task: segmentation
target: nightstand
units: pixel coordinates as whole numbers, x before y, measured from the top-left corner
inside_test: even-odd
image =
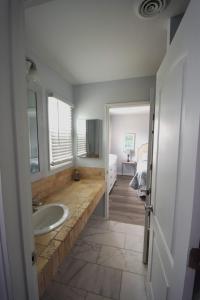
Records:
[[[132,161],[126,162],[128,161],[122,161],[121,165],[122,163],[122,176],[124,171],[124,166],[129,166],[133,168],[134,170],[134,176],[136,172],[137,162],[136,161]]]

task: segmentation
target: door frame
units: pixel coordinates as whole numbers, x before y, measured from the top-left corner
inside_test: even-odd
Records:
[[[5,222],[4,217],[4,209],[2,193],[1,174],[1,170],[0,172],[0,267],[1,265],[0,274],[0,282],[1,292],[3,296],[3,299],[8,300],[13,300],[13,294],[11,282],[10,268],[9,263],[8,252],[6,238]]]
[[[32,221],[32,201],[29,162],[28,135],[27,98],[26,70],[25,65],[24,12],[24,4],[22,0],[3,0],[0,5],[2,12],[1,25],[2,49],[0,59],[2,66],[1,76],[2,80],[1,82],[2,90],[0,106],[1,126],[0,134],[3,141],[1,148],[1,167],[2,197],[5,210],[0,212],[4,215],[5,227],[5,237],[2,241],[3,243],[2,248],[4,248],[8,254],[8,259],[11,287],[7,287],[12,292],[11,299],[32,300],[38,300],[38,290],[36,266],[32,264],[32,254],[34,250],[33,228]],[[9,286],[9,277],[6,273],[6,269],[4,267],[4,275]]]
[[[151,189],[152,179],[153,161],[153,157],[154,137],[154,130],[155,110],[155,91],[154,89],[150,89],[150,106],[149,123],[148,152],[148,156],[147,177],[147,191],[146,196],[145,203],[147,206],[151,206]],[[151,215],[148,211],[148,209],[145,209],[145,223],[144,228],[145,226],[144,235],[143,256],[143,263],[147,265],[148,263],[149,244],[150,234],[150,221]]]
[[[150,105],[151,107],[151,101],[148,101],[139,100],[135,101],[125,102],[111,103],[105,104],[105,147],[104,151],[105,155],[105,179],[106,183],[105,200],[105,218],[108,219],[109,219],[109,197],[108,180],[109,160],[109,150],[110,130],[110,120],[109,115],[110,117],[109,110],[112,108],[126,107],[133,106],[141,106]],[[151,98],[151,91],[155,89],[150,89],[150,100]]]

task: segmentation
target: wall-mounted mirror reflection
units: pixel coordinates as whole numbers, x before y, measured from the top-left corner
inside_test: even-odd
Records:
[[[100,158],[102,139],[102,121],[97,119],[92,120],[78,119],[77,122],[77,156],[79,157],[92,158]]]
[[[38,133],[38,125],[37,106],[37,93],[29,88],[28,93],[28,114],[29,134],[29,144],[30,164],[30,169],[32,174],[38,173],[40,171],[39,156],[39,152]]]

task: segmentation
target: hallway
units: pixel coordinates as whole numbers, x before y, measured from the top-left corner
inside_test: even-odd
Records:
[[[69,255],[62,264],[53,280],[47,289],[42,300],[130,300],[146,300],[145,282],[146,268],[142,262],[143,236],[143,227],[110,221],[105,220],[92,217]]]

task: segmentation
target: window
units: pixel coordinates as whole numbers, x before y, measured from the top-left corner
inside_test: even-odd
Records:
[[[49,132],[49,147],[50,165],[51,167],[59,165],[72,160],[73,156],[72,151],[72,107],[64,102],[54,97],[48,97],[48,110]]]

